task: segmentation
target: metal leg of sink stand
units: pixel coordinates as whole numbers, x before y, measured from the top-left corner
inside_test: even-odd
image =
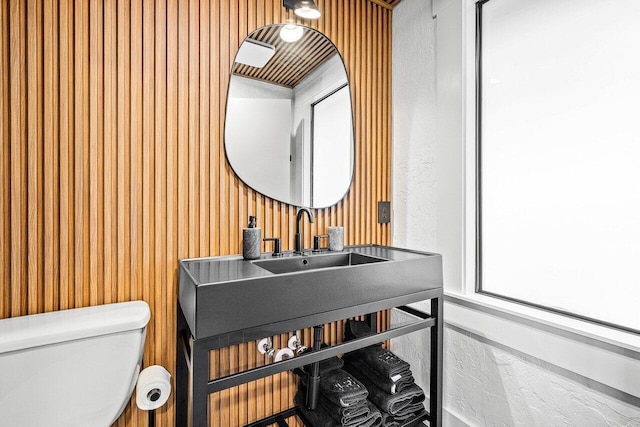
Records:
[[[208,418],[207,412],[209,371],[209,350],[206,345],[197,340],[189,338],[190,334],[186,320],[180,306],[178,304],[177,317],[177,341],[176,364],[176,419],[175,426],[180,427],[206,427]],[[189,403],[187,397],[191,399]]]
[[[208,424],[208,393],[209,369],[209,348],[204,344],[197,340],[193,340],[190,365],[191,365],[190,385],[191,389],[190,393],[191,397],[191,427],[206,427]]]
[[[315,410],[317,406],[319,394],[319,382],[320,384],[319,366],[320,362],[316,362],[312,364],[312,372],[307,378],[307,388],[306,405],[308,409]],[[323,327],[323,325],[314,327],[314,332],[313,351],[320,350],[321,346]]]
[[[177,333],[176,364],[176,377],[175,381],[176,387],[175,394],[176,404],[176,421],[175,425],[179,427],[187,427],[187,418],[188,404],[187,399],[188,387],[189,369],[187,361],[187,356],[183,337],[188,329],[187,324],[179,304],[177,306]]]
[[[442,374],[443,366],[443,299],[441,295],[440,297],[431,299],[431,316],[436,319],[436,325],[431,330],[430,338],[431,340],[431,347],[430,354],[431,358],[430,393],[430,416],[429,418],[431,427],[442,427],[442,406],[443,378]]]

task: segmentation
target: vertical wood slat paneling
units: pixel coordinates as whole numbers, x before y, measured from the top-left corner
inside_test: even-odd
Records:
[[[155,252],[153,261],[155,266],[155,282],[161,286],[154,286],[155,297],[153,306],[160,307],[160,312],[166,312],[165,316],[154,316],[156,332],[153,359],[163,366],[171,365],[172,357],[162,349],[172,348],[174,332],[173,311],[173,303],[174,288],[169,285],[173,283],[172,274],[168,276],[164,267],[167,263],[169,248],[166,225],[168,221],[167,185],[165,181],[167,176],[167,84],[167,72],[166,37],[167,31],[166,2],[159,0],[155,0],[155,34],[151,41],[155,43],[155,107],[154,123],[155,133],[155,141],[151,141],[155,147],[155,218],[153,234],[155,238]],[[167,425],[175,424],[171,418]],[[165,420],[167,413],[165,407],[164,410]]]
[[[59,27],[59,91],[60,101],[59,124],[59,210],[59,231],[60,235],[59,248],[59,288],[60,309],[67,309],[73,306],[73,296],[75,292],[73,284],[74,272],[74,228],[72,218],[74,206],[73,197],[74,192],[73,159],[74,112],[73,107],[74,92],[73,79],[73,8],[71,0],[59,1],[60,16]],[[65,222],[64,218],[69,218]]]
[[[9,81],[10,72],[9,59],[9,5],[5,2],[0,2],[0,93],[6,95],[0,97],[0,140],[7,143],[0,144],[0,181],[3,185],[0,195],[0,233],[3,237],[0,241],[0,282],[2,286],[2,295],[0,295],[0,317],[5,318],[11,315],[10,285],[11,281],[10,269],[11,261],[11,248],[9,236],[11,236],[11,226],[10,201],[11,191],[7,191],[7,186],[10,186],[10,143],[10,123],[9,104],[11,95]]]
[[[144,353],[145,364],[162,364],[173,372],[178,258],[238,253],[241,245],[241,230],[250,215],[256,215],[265,236],[281,236],[284,250],[292,248],[296,208],[270,199],[243,185],[226,162],[223,137],[229,71],[239,44],[247,34],[260,26],[297,18],[276,0],[93,0],[89,2],[68,0],[0,0],[0,180],[3,190],[0,196],[0,318],[112,302],[144,298],[153,310]],[[376,223],[376,201],[390,199],[390,10],[365,0],[317,0],[324,16],[317,22],[302,22],[327,34],[342,53],[351,82],[356,144],[356,168],[350,192],[334,207],[315,211],[316,223],[304,222],[305,246],[310,247],[312,235],[324,233],[329,225],[345,225],[345,244],[390,243],[390,226]],[[250,422],[290,406],[297,380],[288,372],[210,396],[210,425],[225,426]],[[253,342],[211,353],[211,377],[267,363]],[[123,426],[146,425],[146,415],[130,404],[116,425]],[[174,420],[173,401],[157,412],[158,426],[172,426]],[[343,321],[326,326],[325,339],[332,343],[341,342]],[[310,329],[298,333],[307,344],[312,340]],[[385,312],[377,316],[382,327],[390,322]],[[273,337],[279,346],[285,346],[288,335]]]
[[[162,248],[165,255],[165,281],[160,285],[164,302],[158,310],[164,318],[163,323],[163,328],[159,334],[166,343],[164,347],[162,365],[166,367],[175,367],[175,332],[177,281],[177,275],[175,265],[175,259],[179,256],[178,247],[178,221],[179,213],[177,207],[178,200],[177,169],[176,165],[178,141],[177,113],[178,85],[178,51],[177,20],[178,0],[167,0],[166,5],[166,35],[167,39],[165,56],[166,60],[166,160],[166,172],[164,177],[166,186],[166,223],[160,225],[166,229],[166,248]],[[161,409],[160,426],[175,426],[175,416],[171,403]]]
[[[74,79],[75,89],[74,112],[75,116],[74,155],[74,195],[75,203],[74,207],[75,245],[75,278],[74,282],[75,296],[74,307],[89,306],[89,265],[91,261],[89,254],[89,190],[88,186],[89,178],[89,102],[89,69],[88,62],[89,50],[88,41],[89,35],[88,4],[84,2],[75,2],[74,7],[74,50]]]
[[[27,14],[26,24],[28,29],[27,34],[27,87],[36,89],[27,91],[27,112],[26,121],[27,147],[26,154],[28,158],[27,165],[27,225],[29,232],[27,233],[28,251],[27,281],[28,285],[28,307],[29,313],[37,313],[42,310],[43,305],[42,296],[42,224],[43,220],[42,191],[43,180],[42,171],[43,150],[42,131],[42,105],[40,96],[42,89],[42,75],[38,71],[42,64],[42,2],[36,1],[31,1],[26,4]]]
[[[10,99],[8,105],[10,121],[9,126],[9,139],[14,142],[9,146],[9,153],[8,182],[3,188],[9,187],[10,201],[8,207],[10,218],[10,244],[7,250],[11,251],[5,258],[10,274],[9,284],[3,286],[10,295],[10,316],[15,316],[27,313],[27,290],[24,285],[27,279],[26,244],[27,225],[25,220],[26,216],[26,138],[25,133],[26,125],[25,121],[26,113],[26,84],[24,72],[26,67],[25,38],[25,5],[18,1],[13,1],[8,5],[4,5],[9,15],[7,21],[9,44],[8,60],[9,64],[9,73]]]
[[[113,1],[104,1],[103,39],[104,43],[104,61],[103,65],[104,73],[104,117],[103,153],[104,163],[104,188],[103,193],[104,201],[100,208],[103,216],[104,238],[104,256],[103,279],[104,302],[117,301],[117,230],[116,226],[117,208],[117,125],[115,125],[117,118],[117,3]]]
[[[130,124],[131,119],[129,98],[130,94],[130,58],[129,45],[130,31],[129,8],[126,0],[119,0],[117,10],[117,126],[116,130],[117,136],[117,180],[116,184],[117,194],[116,204],[117,208],[116,232],[117,238],[117,272],[118,300],[131,300],[129,283],[130,271],[130,231],[128,217],[130,210],[129,200],[130,188],[129,184],[130,178],[129,170]]]

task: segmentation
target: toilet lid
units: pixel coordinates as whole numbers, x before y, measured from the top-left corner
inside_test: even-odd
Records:
[[[116,303],[23,316],[5,319],[0,319],[0,353],[4,353],[39,346],[96,336],[127,331],[144,328],[150,319],[150,309],[145,301],[132,301],[130,302]]]

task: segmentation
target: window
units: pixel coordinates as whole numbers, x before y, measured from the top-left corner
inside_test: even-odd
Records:
[[[478,291],[535,305],[635,331],[640,329],[640,187],[640,23],[640,2],[636,0],[486,0],[477,5],[477,61],[478,249]]]

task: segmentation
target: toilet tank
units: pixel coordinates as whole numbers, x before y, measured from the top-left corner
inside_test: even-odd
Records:
[[[132,301],[18,317],[0,320],[0,425],[33,427],[57,426],[108,427],[118,418],[128,403],[140,370],[147,323],[150,317],[149,305],[142,301]]]

